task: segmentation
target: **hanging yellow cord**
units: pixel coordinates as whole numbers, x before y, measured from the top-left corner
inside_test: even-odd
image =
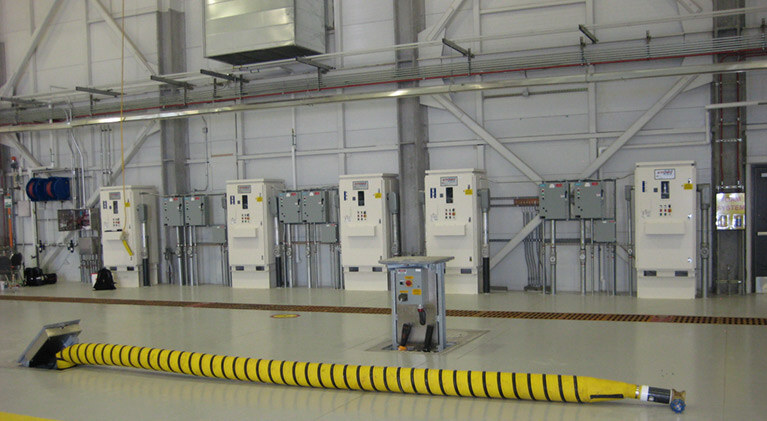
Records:
[[[122,0],[121,11],[121,59],[120,63],[121,67],[120,108],[120,118],[119,122],[120,134],[121,164],[122,186],[122,195],[123,209],[127,214],[127,208],[130,204],[126,202],[125,164],[124,147],[124,133],[123,129],[124,99],[125,94],[124,89],[124,67],[125,55],[124,51],[125,45],[125,22],[126,18],[125,13],[125,0]],[[123,230],[125,229],[125,225],[127,218],[123,218]],[[132,254],[130,250],[128,254]]]

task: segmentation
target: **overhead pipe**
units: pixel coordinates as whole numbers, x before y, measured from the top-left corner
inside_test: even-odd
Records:
[[[116,116],[100,116],[79,118],[70,122],[37,123],[0,126],[0,133],[12,133],[29,131],[56,130],[95,125],[137,121],[180,118],[211,114],[281,108],[332,103],[384,99],[414,97],[443,94],[523,87],[581,83],[617,81],[660,77],[724,73],[767,69],[767,60],[725,63],[636,70],[521,79],[516,79],[486,82],[477,82],[409,88],[367,93],[341,94],[303,98],[220,106],[217,101],[209,107],[179,110],[164,110],[138,114],[129,114],[122,117]],[[392,80],[380,84],[394,83],[398,81]],[[197,105],[208,103],[203,101],[198,104],[188,104]],[[273,94],[264,94],[270,98]],[[148,111],[144,109],[132,111]],[[253,98],[261,96],[256,94]]]
[[[63,347],[55,354],[55,368],[61,370],[83,365],[128,367],[147,370],[261,383],[329,389],[356,390],[444,396],[475,397],[581,403],[597,402],[624,399],[637,399],[641,401],[668,404],[674,412],[681,413],[685,408],[685,392],[583,376],[399,367],[304,362],[238,357],[125,345],[82,343]]]

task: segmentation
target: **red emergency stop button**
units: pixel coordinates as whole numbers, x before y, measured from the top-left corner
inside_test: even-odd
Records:
[[[412,281],[408,280],[405,282],[406,286],[412,286]]]

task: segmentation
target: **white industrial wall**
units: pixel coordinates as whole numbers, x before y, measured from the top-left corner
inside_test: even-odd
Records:
[[[228,178],[283,178],[289,187],[294,183],[290,154],[293,138],[297,147],[297,187],[337,184],[338,174],[398,172],[396,101],[392,99],[220,115],[189,119],[189,170],[192,189],[221,193]],[[546,179],[572,178],[673,86],[676,77],[566,86],[575,92],[545,93],[563,86],[531,88],[529,96],[519,96],[520,90],[455,94],[452,100]],[[66,0],[51,33],[35,54],[16,93],[23,94],[119,82],[119,40],[87,0]],[[448,38],[573,28],[580,24],[597,24],[658,18],[687,13],[675,0],[589,0],[565,5],[495,13],[491,10],[510,5],[532,4],[527,0],[467,0],[445,29]],[[625,241],[625,203],[622,199],[623,185],[630,182],[634,163],[640,161],[691,159],[697,161],[699,183],[710,179],[710,149],[705,142],[704,106],[710,102],[710,77],[703,76],[662,110],[633,139],[604,166],[600,176],[619,178],[617,212],[621,241]],[[535,195],[535,187],[490,147],[482,146],[477,136],[446,111],[431,107],[428,113],[431,169],[478,167],[487,169],[493,196]],[[126,31],[151,63],[157,63],[156,10],[169,4],[185,13],[187,70],[225,68],[202,57],[202,1],[134,1],[126,1]],[[394,17],[392,1],[335,0],[336,30],[329,49],[346,51],[394,45]],[[5,43],[8,74],[15,68],[51,0],[0,0],[0,41]],[[22,138],[41,162],[70,167],[73,160],[63,132],[23,134]],[[577,45],[579,34],[575,32],[550,36],[531,36],[469,44],[478,53],[517,49],[532,50],[561,44]],[[159,135],[152,135],[126,171],[127,184],[160,184]],[[654,36],[711,28],[711,20],[683,25],[679,22],[596,31],[601,42],[629,38],[643,39],[648,28]],[[518,248],[493,270],[492,285],[521,290],[527,278],[522,248]],[[498,208],[491,210],[491,237],[510,238],[522,227],[522,216],[518,209]],[[91,190],[99,184],[101,165],[98,129],[80,129],[75,133],[87,151]],[[559,247],[558,285],[561,290],[577,290],[577,247]],[[345,66],[394,62],[393,52],[339,58]],[[660,63],[626,63],[597,66],[596,72],[680,65],[683,60],[667,60]],[[436,22],[454,0],[426,0],[427,27]],[[64,253],[55,264],[66,279],[77,280],[76,256]],[[148,79],[148,73],[127,52],[125,80]],[[749,96],[764,100],[764,73],[749,73]],[[767,157],[762,129],[749,134],[749,154]],[[583,69],[557,69],[525,72],[528,77],[575,74]],[[557,230],[564,238],[577,236],[577,222],[561,223]],[[143,124],[125,125],[125,148],[134,141]],[[41,240],[56,241],[55,224],[41,223]],[[209,264],[203,282],[220,283],[218,264]],[[625,261],[618,259],[619,289],[625,289]],[[749,113],[749,122],[765,122],[764,108]],[[119,153],[120,131],[114,126],[112,151]],[[119,19],[119,0],[103,1]],[[21,229],[24,241],[31,241],[29,218]],[[486,76],[481,79],[522,78],[524,74]],[[712,9],[710,0],[695,0],[706,12]],[[216,250],[206,250],[203,259],[214,261]],[[711,62],[711,58],[699,58],[684,64]],[[214,220],[223,224],[223,213],[218,209]],[[53,204],[44,217],[54,219]],[[753,15],[748,22],[759,22],[762,15]],[[492,256],[503,244],[493,243]],[[346,92],[365,91],[357,87]],[[120,162],[118,153],[111,162]],[[206,160],[210,171],[206,178]]]

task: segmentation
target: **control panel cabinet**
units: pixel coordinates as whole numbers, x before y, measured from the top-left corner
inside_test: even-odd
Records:
[[[282,192],[278,194],[278,205],[279,221],[286,224],[297,224],[303,222],[301,203],[301,193],[294,191],[288,191],[286,192]]]
[[[429,256],[451,256],[455,258],[446,264],[445,281],[445,289],[446,293],[478,294],[482,277],[481,267],[482,218],[478,194],[478,190],[488,188],[488,182],[484,171],[475,169],[460,169],[456,170],[432,170],[426,172],[425,183],[425,225],[426,251]]]
[[[161,198],[161,206],[162,222],[163,226],[177,227],[184,226],[184,201],[182,196],[173,196],[171,197],[165,197]]]
[[[328,222],[330,202],[328,200],[328,190],[318,190],[314,191],[301,191],[301,213],[303,222],[310,223],[324,223]]]
[[[569,219],[569,184],[566,182],[544,182],[539,185],[538,193],[539,195],[539,216],[544,219],[563,220]]]
[[[571,214],[573,218],[586,219],[601,219],[605,217],[604,212],[604,194],[603,183],[599,181],[579,181],[571,184],[572,192],[572,205]]]
[[[145,285],[143,278],[144,268],[144,258],[148,258],[149,285],[157,284],[158,274],[159,240],[157,209],[156,205],[158,194],[156,188],[151,186],[130,186],[106,187],[100,189],[101,235],[104,266],[111,271],[116,284],[120,287],[137,287]],[[146,249],[142,236],[142,222],[144,223],[146,235]]]
[[[696,262],[696,197],[696,170],[695,163],[690,161],[637,163],[635,171],[635,231],[636,247],[637,295],[641,298],[694,298],[696,290],[695,276]]]
[[[207,226],[209,218],[209,200],[208,196],[195,195],[184,197],[184,219],[187,226]]]
[[[344,275],[345,290],[375,290],[386,291],[388,287],[388,274],[385,266],[378,261],[392,257],[392,219],[389,207],[390,193],[396,193],[398,189],[398,182],[395,174],[341,175],[339,182],[340,210],[341,259]]]
[[[270,211],[269,200],[275,200],[284,188],[283,180],[251,179],[249,180],[235,180],[227,181],[227,227],[229,262],[233,288],[268,288],[276,286],[275,246],[276,247],[274,216]]]

